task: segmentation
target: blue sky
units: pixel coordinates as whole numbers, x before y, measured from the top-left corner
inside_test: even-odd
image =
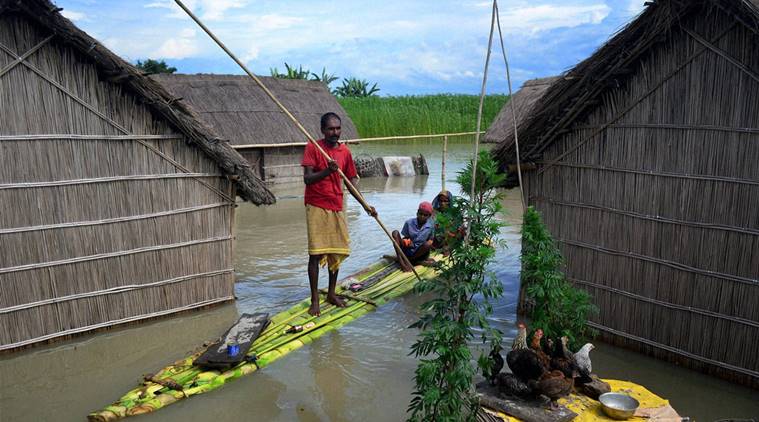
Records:
[[[284,62],[302,66],[318,73],[324,68],[341,77],[352,76],[378,83],[381,95],[408,95],[438,93],[480,93],[493,2],[485,0],[444,1],[385,0],[381,1],[249,0],[184,0],[186,4],[239,56],[254,73],[269,76],[272,66],[284,70]],[[589,55],[641,11],[645,0],[503,0],[498,3],[501,23],[515,89],[528,79],[553,75],[568,69]],[[56,0],[65,16],[128,61],[149,58],[164,59],[183,73],[243,73],[171,0]],[[504,93],[508,91],[505,68],[496,35],[488,78],[487,93]]]

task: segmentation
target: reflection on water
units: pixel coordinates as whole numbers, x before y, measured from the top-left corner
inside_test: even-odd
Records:
[[[82,421],[88,412],[103,407],[134,387],[143,375],[160,368],[224,332],[242,312],[277,312],[308,296],[306,236],[302,185],[276,186],[277,204],[265,208],[242,203],[236,215],[235,267],[237,276],[235,304],[76,339],[67,343],[0,358],[0,421]],[[417,332],[406,328],[417,319],[417,308],[424,299],[409,294],[313,342],[252,376],[242,378],[215,392],[200,395],[139,419],[149,421],[211,420],[312,421],[403,421],[413,386],[412,380],[417,361],[407,354]],[[684,414],[708,421],[727,416],[744,417],[759,415],[759,399],[757,393],[632,353],[601,345],[594,353],[594,367],[600,375],[629,379],[650,386],[653,391],[671,399],[673,405]],[[441,189],[441,155],[438,143],[378,144],[351,146],[355,153],[378,155],[409,155],[422,153],[427,158],[431,175],[418,177],[362,179],[360,187],[368,202],[376,207],[384,224],[390,229],[400,228],[405,220],[413,216],[419,201],[432,199]],[[505,295],[495,306],[491,322],[505,333],[507,343],[513,337],[518,282],[520,205],[516,191],[507,192],[505,221],[511,225],[501,234],[509,247],[499,251],[491,269],[504,286]],[[351,197],[346,204],[353,253],[340,270],[343,277],[368,265],[392,249],[384,233]],[[453,179],[472,152],[468,144],[449,144],[447,187],[458,195]],[[326,271],[322,271],[320,285],[326,286]]]

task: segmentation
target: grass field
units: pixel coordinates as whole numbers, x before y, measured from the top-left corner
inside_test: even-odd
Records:
[[[387,97],[345,98],[337,98],[356,126],[361,137],[373,137],[468,132],[475,131],[479,97],[474,95],[438,94],[440,95]],[[508,99],[508,95],[490,95],[485,98],[483,111],[482,130],[485,131]]]

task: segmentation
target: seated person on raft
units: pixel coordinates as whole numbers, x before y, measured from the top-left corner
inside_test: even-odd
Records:
[[[463,232],[461,230],[444,232],[436,221],[434,227],[433,249],[439,250],[444,256],[448,256],[450,252],[449,244],[449,240],[455,237],[463,236]],[[433,214],[433,219],[437,213],[446,211],[453,201],[453,196],[451,192],[447,190],[443,190],[432,200]]]
[[[434,220],[432,216],[433,209],[430,203],[425,201],[420,204],[417,212],[417,216],[406,221],[400,233],[394,230],[392,234],[393,238],[401,248],[401,250],[396,250],[397,258],[401,266],[402,270],[408,272],[412,269],[406,260],[402,259],[400,253],[404,254],[413,265],[420,263],[428,263],[429,254],[432,247],[434,235]]]

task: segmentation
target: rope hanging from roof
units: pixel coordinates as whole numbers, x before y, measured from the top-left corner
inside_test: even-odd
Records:
[[[526,210],[526,203],[522,183],[522,178],[519,152],[518,133],[516,119],[516,112],[514,104],[512,100],[513,95],[510,74],[510,68],[503,40],[503,35],[500,22],[497,0],[494,0],[492,9],[491,22],[486,58],[484,68],[477,119],[476,133],[475,138],[475,149],[473,163],[471,194],[474,198],[476,178],[477,163],[479,152],[479,144],[482,113],[486,88],[487,78],[493,37],[496,25],[497,23],[500,44],[506,70],[509,94],[509,103],[512,113],[512,122],[514,126],[514,131],[517,160],[517,172],[519,181],[520,197],[523,211]]]
[[[518,134],[518,131],[516,119],[516,110],[514,105],[511,79],[510,74],[510,68],[504,44],[497,4],[494,0],[494,6],[496,19],[498,30],[501,49],[505,65],[508,86],[509,98],[509,105],[511,109],[512,121],[514,129],[514,133],[516,156],[517,173],[519,184],[520,196],[523,212],[526,211],[527,208],[522,179]]]

